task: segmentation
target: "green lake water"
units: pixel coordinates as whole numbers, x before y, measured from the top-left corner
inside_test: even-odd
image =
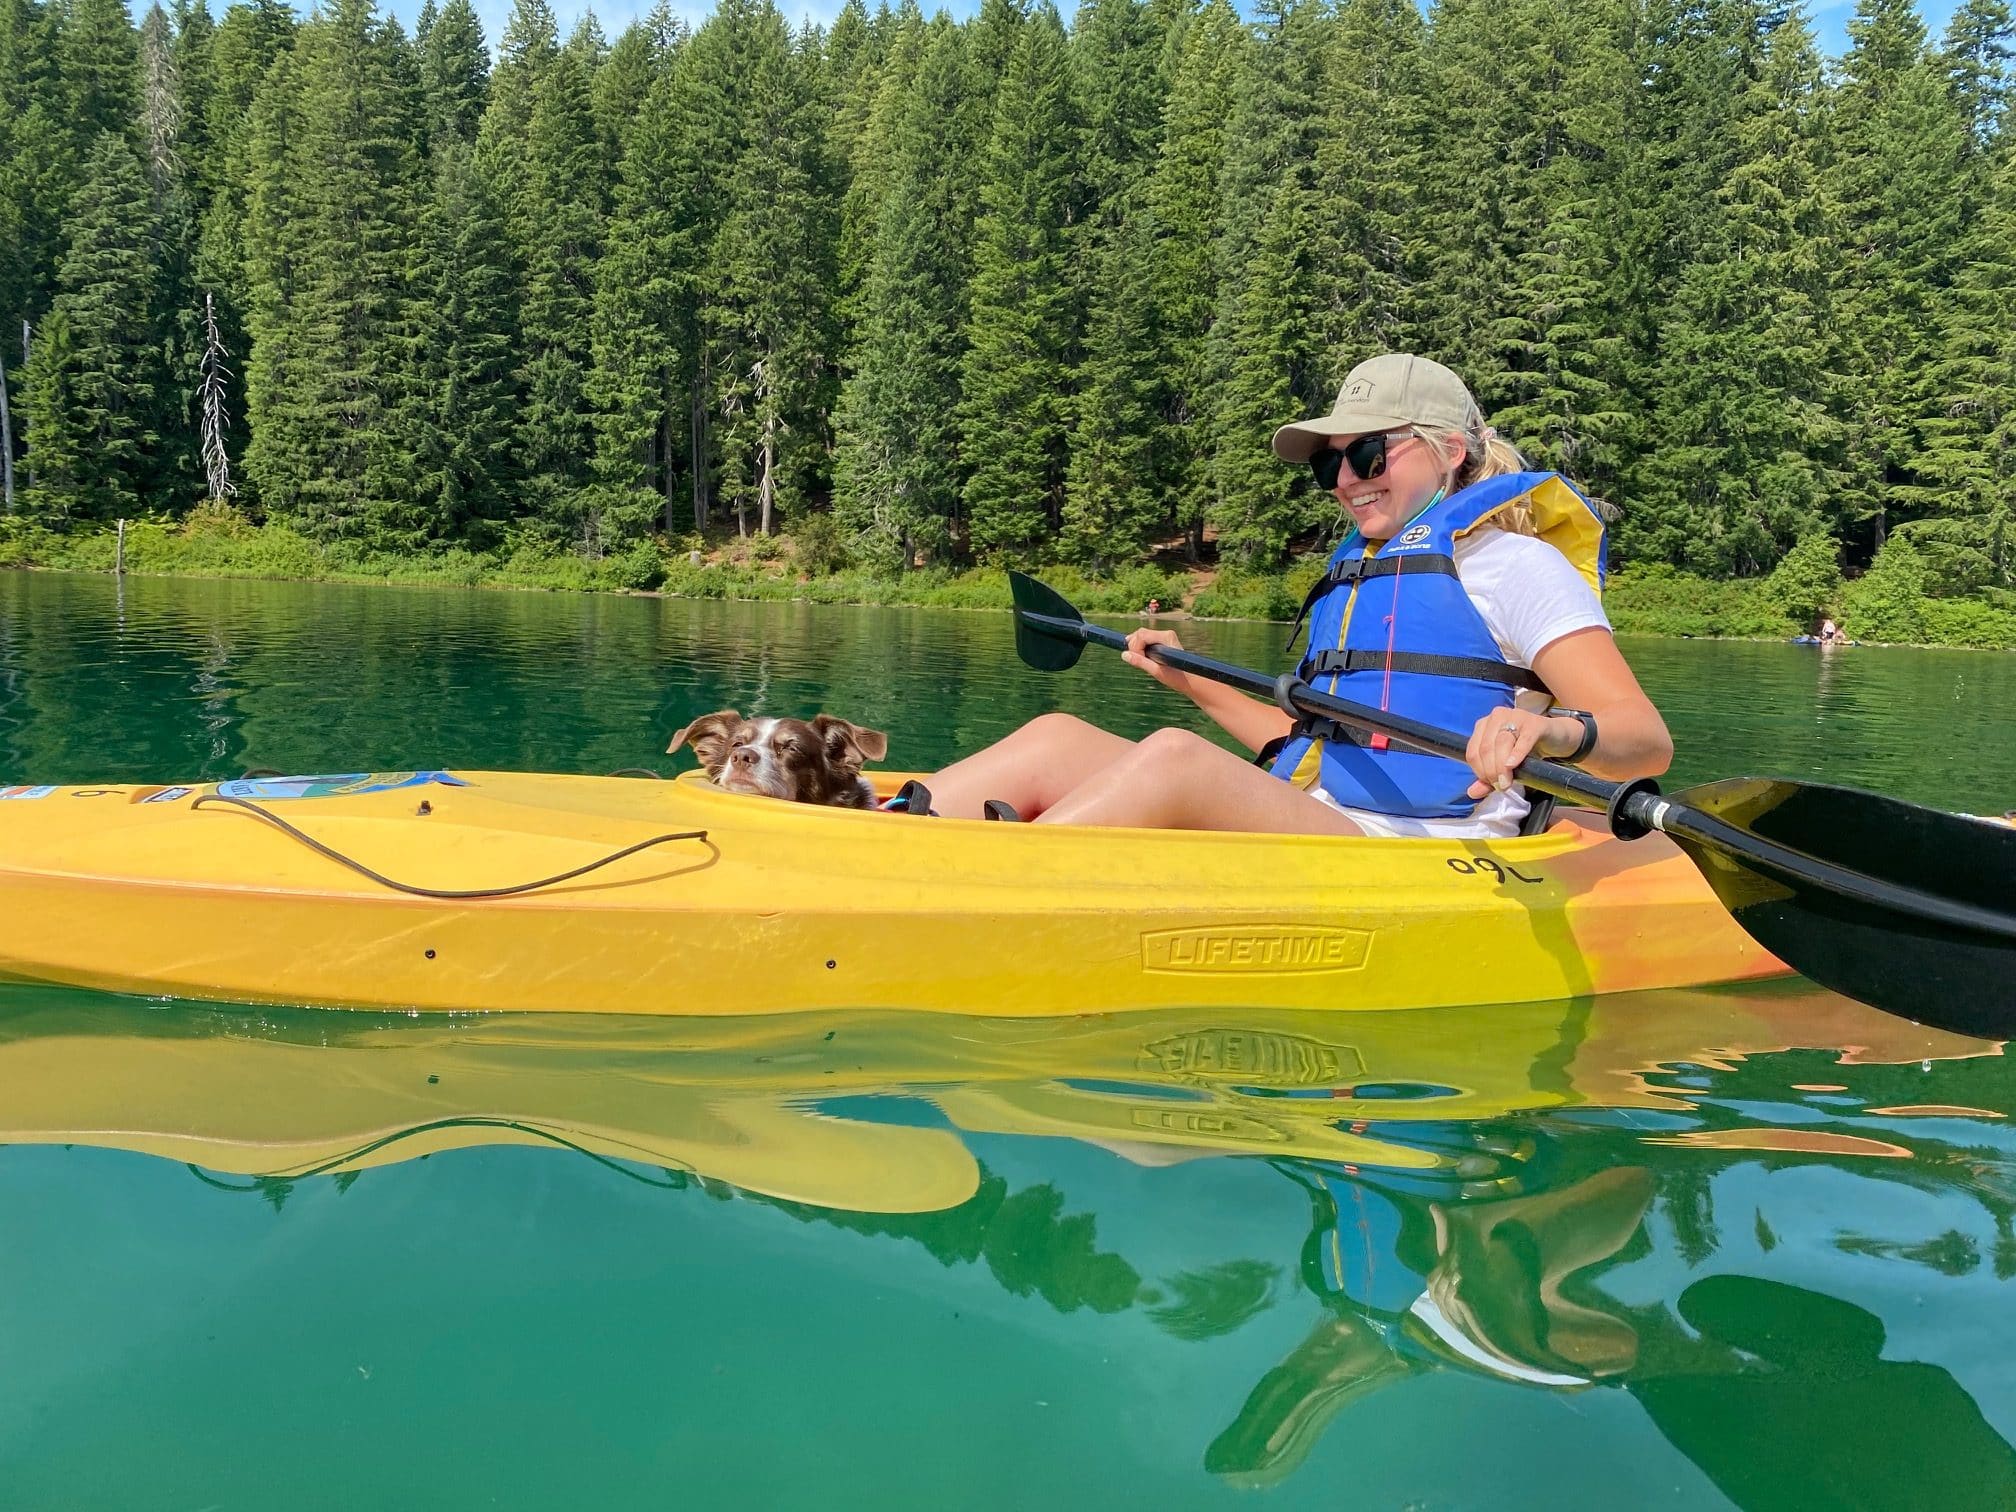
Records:
[[[0,1508],[1560,1508],[2016,1508],[2016,1079],[1999,1045],[1925,1031],[1795,982],[1757,988],[1352,1017],[1226,1012],[994,1021],[858,1014],[713,1022],[397,1016],[215,1007],[21,986],[0,989]],[[833,711],[891,732],[890,767],[929,769],[1055,706],[1140,734],[1189,710],[1108,655],[1050,679],[1020,668],[1002,615],[0,573],[0,784],[231,778],[242,772],[494,767],[588,772],[656,765],[669,731],[705,710]],[[2016,808],[2016,656],[1639,640],[1625,646],[1680,746],[1671,786],[1741,772],[1824,778],[1981,813]],[[1185,642],[1230,660],[1278,668],[1283,626],[1195,624]]]

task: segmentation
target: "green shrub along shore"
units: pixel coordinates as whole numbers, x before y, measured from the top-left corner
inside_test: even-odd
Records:
[[[891,576],[856,567],[823,516],[797,536],[651,538],[598,560],[532,542],[487,553],[458,549],[411,555],[371,551],[347,542],[316,543],[282,523],[256,524],[228,506],[209,504],[178,520],[129,521],[124,561],[129,574],[510,588],[547,591],[658,592],[677,597],[1005,610],[1010,603],[1004,575],[994,567],[958,571],[929,567]],[[1858,642],[2016,650],[2016,593],[1945,599],[1927,594],[1925,566],[1910,541],[1894,537],[1860,578],[1843,579],[1829,541],[1817,537],[1791,551],[1763,578],[1716,581],[1657,564],[1624,570],[1612,576],[1604,601],[1621,633],[1692,637],[1779,639],[1812,632],[1823,616],[1832,616]],[[1189,573],[1144,564],[1101,579],[1064,564],[1041,567],[1044,578],[1088,612],[1127,615],[1154,601],[1201,618],[1289,620],[1327,558],[1312,552],[1281,573],[1255,574],[1227,568],[1195,590]],[[0,519],[0,567],[110,573],[119,550],[114,527],[58,533],[18,520]]]

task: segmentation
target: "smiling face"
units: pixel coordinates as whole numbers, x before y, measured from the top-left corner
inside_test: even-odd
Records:
[[[1395,435],[1388,441],[1385,471],[1369,482],[1356,477],[1348,466],[1340,469],[1334,493],[1347,510],[1360,533],[1369,541],[1383,542],[1395,536],[1450,481],[1445,475],[1445,462],[1434,447],[1412,433]],[[1447,440],[1449,471],[1460,466],[1465,452],[1460,437]],[[1341,449],[1356,438],[1355,433],[1329,437],[1328,445]]]

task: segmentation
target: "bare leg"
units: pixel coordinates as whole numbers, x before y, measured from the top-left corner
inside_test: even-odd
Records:
[[[936,812],[947,817],[979,819],[986,799],[1001,799],[1032,820],[1105,766],[1130,754],[1135,744],[1066,713],[1040,715],[1002,739],[926,779]]]
[[[1045,809],[1040,822],[1084,825],[1301,834],[1357,835],[1363,832],[1344,814],[1192,732],[1163,728],[1103,765]]]

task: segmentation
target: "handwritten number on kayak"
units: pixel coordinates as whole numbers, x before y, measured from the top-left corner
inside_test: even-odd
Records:
[[[191,809],[209,806],[226,806],[246,811],[319,854],[385,887],[414,896],[451,900],[473,900],[517,895],[567,882],[649,848],[674,841],[708,842],[708,832],[701,830],[663,834],[637,842],[581,866],[554,875],[525,882],[486,888],[459,890],[434,889],[397,881],[380,873],[307,834],[279,816],[251,802],[215,794],[203,794],[192,803]]]
[[[1739,925],[1778,959],[1814,981],[1881,1010],[1938,1028],[1990,1037],[2016,1035],[2016,828],[1849,788],[1768,778],[1731,778],[1664,796],[1653,780],[1610,782],[1566,764],[1530,756],[1516,774],[1526,786],[1601,810],[1616,837],[1634,841],[1661,830],[1689,857]],[[1385,736],[1397,745],[1464,762],[1466,740],[1448,731],[1320,692],[1289,672],[1277,677],[1157,644],[1147,654],[1172,668],[1267,698],[1300,717],[1327,719]],[[1128,641],[1119,631],[1087,623],[1070,603],[1041,582],[1011,571],[1017,653],[1037,670],[1061,671],[1075,664],[1087,643],[1124,651]]]
[[[1541,877],[1526,875],[1513,866],[1486,856],[1479,856],[1474,858],[1454,857],[1448,858],[1446,863],[1451,870],[1462,875],[1490,875],[1499,885],[1511,881],[1532,885],[1544,881]]]

